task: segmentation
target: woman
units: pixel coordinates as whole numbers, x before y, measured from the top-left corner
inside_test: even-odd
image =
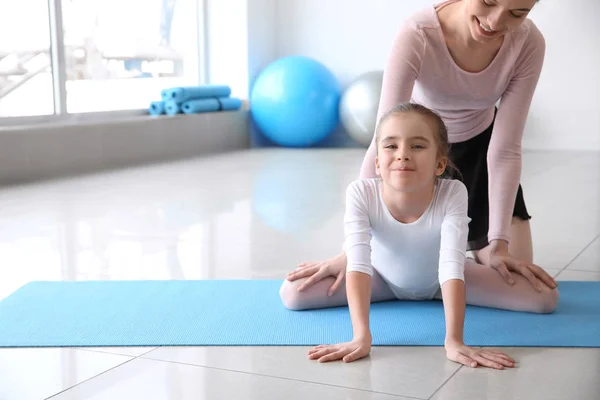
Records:
[[[542,68],[545,52],[545,42],[541,33],[527,17],[537,0],[449,0],[417,12],[403,24],[394,42],[386,64],[377,120],[398,103],[412,100],[431,109],[440,115],[448,128],[451,147],[450,158],[460,171],[469,195],[468,214],[471,219],[469,226],[468,247],[477,262],[495,269],[507,284],[514,284],[513,272],[524,276],[536,290],[545,285],[552,289],[558,287],[553,278],[533,262],[532,240],[528,214],[520,184],[522,156],[521,142],[528,111]],[[337,277],[328,294],[333,294],[344,280],[347,255],[343,253],[329,261],[304,263],[288,275],[288,280],[295,281],[300,291],[329,276]],[[376,143],[373,139],[363,161],[360,178],[374,177]]]

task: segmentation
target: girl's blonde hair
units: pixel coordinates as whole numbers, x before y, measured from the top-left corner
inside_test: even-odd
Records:
[[[417,113],[426,118],[430,119],[435,127],[433,134],[435,143],[437,148],[437,159],[446,158],[447,162],[446,169],[442,177],[447,177],[451,178],[461,174],[449,157],[450,144],[448,140],[448,131],[446,125],[438,114],[426,107],[417,103],[409,102],[404,102],[399,104],[384,114],[380,119],[377,125],[376,132],[376,146],[379,147],[380,132],[380,128],[383,123],[392,117],[405,113],[413,112]]]

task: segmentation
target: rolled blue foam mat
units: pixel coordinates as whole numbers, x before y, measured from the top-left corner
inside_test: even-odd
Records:
[[[226,111],[236,110],[240,108],[242,103],[241,100],[236,98],[222,97],[223,98],[205,99],[196,99],[187,101],[181,104],[181,108],[184,113],[189,114],[205,112]]]
[[[164,114],[165,112],[165,105],[163,101],[152,101],[149,107],[149,114],[154,116]]]
[[[166,114],[171,115],[175,115],[181,113],[181,105],[176,102],[177,101],[170,101],[166,101],[165,104],[165,110]]]
[[[164,89],[161,93],[162,99],[165,101],[175,101],[178,103],[182,103],[188,100],[201,98],[216,97],[225,97],[230,96],[231,90],[229,86],[223,85],[201,85],[199,86],[179,87]]]

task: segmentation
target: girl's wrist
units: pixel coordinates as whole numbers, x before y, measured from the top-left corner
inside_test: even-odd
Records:
[[[354,339],[358,341],[363,341],[368,340],[370,343],[372,339],[372,336],[370,330],[366,329],[368,330],[359,330],[355,332],[354,333]]]
[[[464,345],[464,342],[462,338],[451,336],[447,336],[445,340],[444,346],[447,347],[459,345]]]

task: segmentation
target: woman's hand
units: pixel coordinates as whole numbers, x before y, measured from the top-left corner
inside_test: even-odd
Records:
[[[514,284],[514,280],[510,271],[518,273],[525,277],[538,292],[542,291],[541,283],[545,284],[551,289],[557,288],[557,283],[554,278],[540,267],[534,264],[525,262],[518,259],[509,254],[507,245],[494,245],[490,253],[490,267],[496,270],[508,284]]]
[[[343,362],[351,362],[367,356],[370,352],[372,338],[370,336],[363,338],[355,338],[353,341],[349,342],[332,345],[323,345],[317,346],[309,350],[308,357],[312,360],[317,360],[320,362],[326,362],[338,360],[343,360]]]
[[[293,281],[302,278],[309,277],[303,284],[299,286],[298,291],[302,291],[307,288],[325,278],[332,276],[336,277],[335,281],[331,286],[328,292],[329,296],[333,295],[343,281],[345,275],[347,259],[345,253],[342,253],[334,258],[323,262],[308,262],[299,264],[298,268],[287,275],[288,281]]]
[[[501,370],[506,367],[510,368],[514,367],[515,363],[514,359],[499,351],[491,351],[469,347],[460,342],[450,342],[445,345],[447,357],[450,360],[473,368],[480,366]]]

